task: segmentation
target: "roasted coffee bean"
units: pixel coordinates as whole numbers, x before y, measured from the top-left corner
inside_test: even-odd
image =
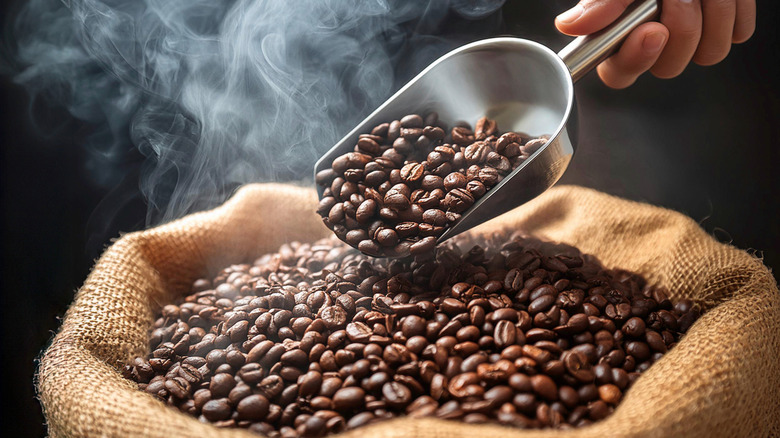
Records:
[[[559,386],[558,398],[567,408],[572,409],[576,408],[579,403],[579,397],[577,391],[573,387],[569,386]]]
[[[639,337],[645,334],[645,325],[644,321],[640,318],[636,317],[632,317],[623,325],[622,330],[626,335],[634,337]]]
[[[467,182],[466,186],[466,190],[468,190],[471,195],[476,199],[482,197],[486,193],[487,189],[481,181],[477,180],[472,180]]]
[[[663,291],[657,291],[633,274],[605,269],[579,255],[559,256],[560,250],[536,240],[495,235],[485,242],[474,236],[462,236],[434,251],[435,236],[404,242],[408,234],[418,239],[424,227],[434,227],[444,207],[419,208],[419,217],[386,227],[375,216],[367,220],[371,234],[353,218],[369,199],[379,207],[384,198],[352,193],[342,204],[342,213],[353,220],[350,239],[372,242],[385,230],[392,230],[416,257],[396,260],[372,260],[331,239],[312,244],[285,244],[277,254],[263,256],[252,265],[234,265],[220,272],[214,280],[199,280],[181,303],[164,305],[150,335],[150,357],[133,359],[121,372],[149,394],[220,427],[241,427],[275,436],[322,435],[401,415],[440,417],[474,423],[496,422],[524,427],[572,428],[610,415],[635,380],[679,340],[683,316],[693,322],[700,312],[690,303],[672,304]],[[442,187],[431,191],[388,182],[382,192],[408,196],[416,202],[426,196],[445,198]],[[358,170],[361,159],[353,155],[345,171]],[[387,145],[385,138],[359,137]],[[372,161],[364,167],[377,172],[378,162]],[[437,150],[445,158],[454,154]],[[481,169],[471,172],[476,179]]]
[[[243,420],[258,421],[264,420],[269,410],[270,403],[264,396],[257,394],[253,395],[250,395],[244,398],[237,404],[236,409],[239,419]]]
[[[426,332],[426,321],[422,318],[416,315],[410,315],[403,318],[401,322],[401,332],[405,337],[410,338],[420,335],[424,335]]]
[[[448,175],[443,179],[444,189],[450,191],[458,188],[462,188],[466,186],[467,182],[466,176],[459,172],[453,172]]]
[[[424,254],[429,252],[433,250],[436,245],[436,237],[427,237],[411,245],[410,250],[410,254],[415,255]]]
[[[544,399],[552,401],[557,399],[558,388],[553,380],[549,376],[542,374],[538,374],[530,377],[531,385],[534,392]]]
[[[299,368],[303,368],[308,367],[309,362],[308,359],[308,354],[302,350],[298,349],[293,349],[283,354],[280,359],[282,364],[293,366]]]
[[[543,138],[533,139],[529,141],[524,145],[520,148],[522,153],[527,155],[531,155],[547,142],[547,139]]]
[[[462,188],[460,188],[449,191],[446,195],[443,201],[443,205],[449,209],[457,213],[463,213],[473,205],[475,201],[474,196],[469,191]]]
[[[406,164],[400,171],[400,176],[403,181],[407,183],[413,183],[417,181],[421,180],[424,175],[425,169],[425,163],[413,163]]]
[[[489,119],[486,117],[481,117],[477,122],[475,128],[475,137],[478,139],[484,139],[496,133],[497,129],[497,123],[493,120]]]
[[[170,394],[179,399],[184,399],[188,398],[191,390],[191,385],[188,381],[181,377],[174,377],[165,381],[165,388]]]
[[[198,369],[198,368],[188,363],[182,363],[179,369],[178,374],[188,382],[192,384],[200,382],[203,378],[202,373]],[[149,368],[147,371],[144,366],[145,364],[142,363],[136,366],[140,368],[141,372],[148,374],[153,371]]]
[[[423,128],[423,118],[419,115],[415,114],[411,114],[404,117],[400,119],[401,127],[406,128]]]
[[[528,306],[528,312],[532,314],[545,311],[549,309],[554,303],[556,299],[555,295],[549,294],[551,295],[543,295],[533,300]]]
[[[479,170],[478,179],[487,187],[491,187],[495,185],[500,181],[501,177],[497,169],[490,167],[484,167]]]
[[[510,163],[509,159],[495,152],[490,151],[487,155],[486,164],[501,173],[506,173],[512,168],[512,164]]]
[[[298,385],[299,394],[301,397],[305,397],[314,395],[318,393],[322,384],[322,374],[317,371],[310,371],[300,376],[297,381]]]
[[[417,235],[419,231],[419,224],[415,222],[402,222],[395,226],[395,231],[399,238],[413,237]]]
[[[445,226],[448,222],[445,212],[441,210],[437,209],[429,209],[424,212],[422,218],[424,222],[437,226]]]
[[[379,155],[381,152],[381,147],[377,140],[371,138],[367,138],[363,137],[358,139],[357,145],[361,152],[372,155]]]
[[[398,244],[399,238],[397,234],[394,229],[387,228],[383,228],[378,230],[374,237],[377,243],[379,243],[381,246],[388,247]]]
[[[514,132],[509,132],[500,136],[496,143],[496,150],[497,152],[506,156],[510,156],[510,151],[506,151],[508,147],[513,144],[517,145],[522,142],[522,139],[520,135]]]
[[[383,123],[381,124],[376,126],[372,129],[371,134],[371,135],[381,137],[386,137],[388,133],[389,129],[389,123]]]
[[[395,381],[384,383],[381,390],[382,398],[386,402],[388,406],[394,409],[403,409],[411,402],[412,396],[411,390],[403,384]]]
[[[334,409],[341,412],[349,412],[353,411],[364,404],[365,391],[363,389],[355,387],[346,387],[348,388],[343,388],[336,391],[332,398]]]
[[[636,341],[634,342],[628,342],[625,347],[626,353],[632,356],[640,361],[648,359],[651,355],[651,351],[647,343],[641,342]]]
[[[477,373],[471,372],[455,375],[450,381],[448,388],[449,393],[454,397],[460,399],[475,395],[474,391],[474,387],[478,385],[480,379]]]
[[[346,329],[346,333],[350,340],[353,342],[367,343],[373,333],[373,331],[365,324],[361,322],[356,322],[347,324]]]
[[[520,155],[521,134],[507,132],[498,144],[501,150],[497,152],[495,138],[499,131],[495,121],[482,116],[477,123],[477,132],[459,124],[450,132],[454,145],[441,143],[445,140],[445,132],[440,126],[426,125],[425,121],[439,118],[413,114],[405,116],[400,120],[377,125],[368,133],[360,134],[355,150],[334,159],[331,168],[318,172],[316,182],[327,189],[317,211],[338,237],[368,255],[397,257],[428,252],[428,244],[414,246],[427,237],[439,237],[447,228],[460,220],[460,214],[467,210],[508,172],[522,161],[508,159]],[[392,243],[394,238],[380,240],[376,234],[378,229],[394,229],[400,222],[424,222],[428,224],[415,232],[402,232],[397,243]],[[432,210],[440,211],[444,214],[435,213],[422,214]],[[400,182],[406,191],[396,190]],[[529,150],[533,148],[531,144],[522,146]],[[439,195],[433,192],[438,189],[443,189]],[[418,213],[414,206],[418,204],[421,209]],[[467,172],[462,169],[471,165]]]
[[[622,396],[620,389],[616,386],[612,384],[607,384],[599,386],[598,390],[600,399],[606,403],[613,405],[616,405],[620,400]]]
[[[214,422],[228,419],[231,415],[232,411],[227,399],[221,398],[222,399],[211,400],[205,403],[202,408],[201,411],[204,417],[208,420]]]
[[[501,320],[496,323],[494,334],[494,341],[497,348],[502,349],[515,343],[516,337],[516,329],[512,321],[506,320]]]
[[[430,191],[437,189],[440,189],[444,187],[443,182],[443,178],[437,175],[431,174],[426,174],[422,179],[420,186],[423,190]]]
[[[362,202],[356,211],[355,218],[360,223],[367,223],[373,218],[377,211],[378,206],[376,201],[372,199],[367,199]]]
[[[645,333],[647,344],[651,349],[657,352],[664,353],[668,350],[667,344],[661,335],[654,331],[648,331]]]
[[[470,129],[466,127],[457,126],[452,129],[451,134],[452,141],[456,144],[463,146],[472,143],[475,139],[474,133]]]
[[[491,151],[484,141],[478,141],[471,144],[465,148],[464,153],[464,157],[468,165],[472,165],[483,164],[486,159],[488,154]]]
[[[209,389],[213,397],[216,398],[227,397],[230,391],[234,387],[236,383],[233,376],[227,373],[220,373],[213,376],[210,381]]]
[[[477,366],[477,375],[484,380],[491,383],[499,383],[511,380],[511,378],[517,370],[516,366],[511,361],[502,359],[492,363],[484,363]]]

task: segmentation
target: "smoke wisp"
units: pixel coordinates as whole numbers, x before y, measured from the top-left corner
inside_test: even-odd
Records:
[[[72,115],[95,126],[86,146],[91,155],[86,167],[97,183],[110,186],[122,178],[115,169],[129,149],[136,148],[146,157],[138,184],[149,205],[146,223],[157,224],[220,203],[236,186],[253,181],[285,181],[309,179],[315,160],[407,80],[439,56],[458,45],[494,34],[501,24],[500,10],[503,0],[439,0],[417,1],[389,0],[319,0],[315,1],[227,0],[29,0],[16,18],[12,30],[15,43],[16,80],[34,95],[67,108]]]

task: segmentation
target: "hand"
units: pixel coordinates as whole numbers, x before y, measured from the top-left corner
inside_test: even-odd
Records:
[[[597,66],[598,75],[606,85],[613,88],[624,88],[632,85],[641,74],[648,70],[655,76],[661,78],[672,78],[682,73],[691,60],[697,64],[705,66],[716,64],[726,57],[733,43],[741,43],[749,39],[754,32],[756,17],[756,0],[662,0],[660,22],[650,22],[642,24],[627,37],[619,51]],[[559,31],[569,35],[587,35],[602,29],[619,17],[633,0],[581,0],[576,6],[558,16],[555,22]]]

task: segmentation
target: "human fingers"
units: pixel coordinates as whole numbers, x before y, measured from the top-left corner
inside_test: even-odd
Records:
[[[732,39],[732,43],[742,43],[746,41],[751,37],[755,30],[756,22],[756,4],[755,0],[737,0],[736,5],[736,14]]]
[[[736,2],[733,0],[702,0],[702,36],[693,58],[694,63],[706,66],[716,64],[724,59],[728,54],[730,50],[732,42],[736,12]]]
[[[574,36],[591,34],[602,29],[617,19],[634,0],[582,0],[575,6],[556,17],[555,24],[559,31],[565,34]]]
[[[618,52],[614,54],[597,67],[597,71],[604,84],[612,88],[625,88],[633,84],[639,76],[651,68],[656,62],[663,50],[669,36],[669,30],[659,22],[650,22],[639,26],[626,38]]]
[[[701,0],[663,0],[661,12],[661,22],[669,31],[669,38],[657,62],[650,70],[652,74],[660,78],[670,78],[679,75],[686,67],[692,59],[701,39],[702,21]]]

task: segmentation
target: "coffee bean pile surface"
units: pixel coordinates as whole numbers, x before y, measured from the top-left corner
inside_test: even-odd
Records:
[[[419,257],[389,260],[366,257],[334,238],[311,244],[290,243],[250,264],[229,266],[212,279],[199,279],[182,302],[164,306],[150,333],[151,353],[147,358],[136,358],[124,368],[124,376],[137,382],[140,389],[200,419],[222,427],[241,427],[273,437],[320,436],[396,417],[435,417],[472,423],[492,422],[523,428],[572,428],[608,417],[636,378],[675,344],[700,313],[688,299],[672,304],[663,290],[648,285],[641,277],[625,271],[604,269],[594,257],[580,254],[576,249],[518,236],[495,235],[488,238],[458,237]]]
[[[513,132],[499,133],[496,122],[484,117],[478,120],[474,130],[466,123],[460,123],[447,133],[435,112],[424,117],[414,114],[374,127],[370,133],[360,135],[354,150],[333,160],[331,167],[316,174],[316,183],[325,189],[317,211],[326,225],[342,240],[368,255],[394,257],[420,254],[434,249],[437,238],[467,210],[507,175],[547,142],[548,137],[532,138],[527,134]]]

